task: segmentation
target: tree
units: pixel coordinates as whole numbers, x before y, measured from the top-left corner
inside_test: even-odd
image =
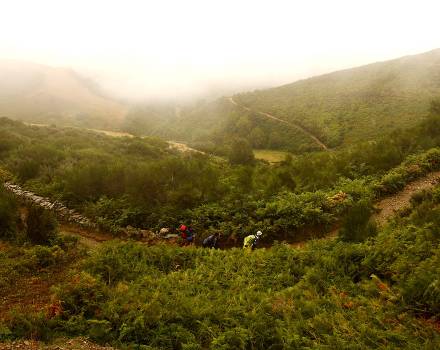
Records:
[[[267,139],[266,135],[260,127],[255,127],[251,132],[249,136],[250,142],[251,142],[253,147],[256,148],[262,148],[266,147],[267,143]]]
[[[252,127],[252,124],[248,116],[241,116],[238,120],[236,124],[236,131],[239,136],[243,137],[248,136]]]
[[[279,148],[282,144],[281,135],[276,131],[272,131],[269,136],[269,138],[268,143],[270,148]]]
[[[430,111],[432,115],[439,115],[440,117],[440,98],[438,98],[436,99],[431,101],[430,107]]]
[[[343,222],[339,233],[339,237],[346,242],[361,242],[365,240],[369,237],[375,236],[377,233],[377,227],[374,221],[371,220],[371,215],[373,211],[370,203],[365,201],[361,201],[354,204],[352,208],[348,212]]]
[[[240,164],[250,164],[254,162],[255,158],[252,149],[249,144],[247,140],[241,138],[237,138],[232,141],[231,148],[229,154],[229,159],[230,163],[235,165]]]
[[[17,205],[14,199],[4,191],[5,190],[0,189],[0,237],[9,239],[13,238],[16,232],[17,228],[18,216]]]
[[[28,238],[35,244],[41,244],[48,243],[49,239],[54,237],[56,233],[57,223],[52,213],[49,212],[40,207],[34,206],[30,206],[28,215],[26,223],[27,227],[26,233]]]

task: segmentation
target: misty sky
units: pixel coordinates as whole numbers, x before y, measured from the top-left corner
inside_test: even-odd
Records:
[[[0,58],[17,59],[61,66],[69,66],[96,78],[110,90],[135,97],[145,97],[187,95],[215,88],[254,88],[285,83],[301,78],[334,70],[426,51],[440,47],[440,1],[371,0],[367,1],[331,1],[327,0],[287,1],[270,0],[266,1],[160,0],[154,1],[68,0],[0,0]]]

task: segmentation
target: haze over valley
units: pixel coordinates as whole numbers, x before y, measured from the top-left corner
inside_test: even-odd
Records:
[[[440,349],[440,78],[439,3],[432,1],[259,1],[119,1],[19,0],[3,4],[0,13],[0,349],[89,350],[151,350]]]

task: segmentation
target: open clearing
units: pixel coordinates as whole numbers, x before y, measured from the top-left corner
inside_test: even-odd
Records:
[[[274,150],[266,149],[254,149],[253,152],[256,159],[266,161],[270,163],[278,163],[284,161],[289,153],[290,152]]]

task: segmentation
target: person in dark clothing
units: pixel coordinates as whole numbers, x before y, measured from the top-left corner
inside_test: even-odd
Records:
[[[220,236],[221,235],[217,232],[209,236],[203,240],[202,245],[205,248],[213,248],[217,249],[218,248],[217,243],[218,245],[218,240]]]

